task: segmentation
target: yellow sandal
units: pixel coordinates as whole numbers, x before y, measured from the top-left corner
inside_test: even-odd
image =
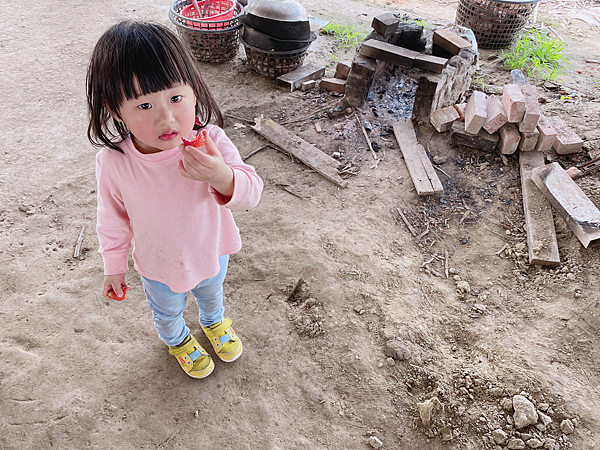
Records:
[[[224,319],[224,320],[203,329],[205,333],[212,345],[215,352],[220,359],[225,362],[232,362],[241,356],[243,349],[242,342],[231,327],[232,322],[231,319]]]
[[[197,341],[190,333],[183,342],[177,346],[173,347],[169,346],[169,353],[176,357],[181,367],[190,377],[200,379],[208,376],[214,371],[214,363],[211,357],[201,345]]]

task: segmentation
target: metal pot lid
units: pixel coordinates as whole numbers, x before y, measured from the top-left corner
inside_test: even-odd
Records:
[[[246,9],[248,13],[259,17],[276,20],[289,22],[308,21],[310,17],[304,7],[294,0],[253,0]]]

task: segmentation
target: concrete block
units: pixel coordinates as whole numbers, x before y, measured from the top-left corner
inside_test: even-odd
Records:
[[[551,149],[557,133],[551,123],[545,115],[541,114],[537,124],[537,128],[540,133],[538,139],[535,149],[537,151],[543,152]]]
[[[487,119],[486,106],[486,95],[482,92],[474,90],[466,105],[464,114],[465,118],[465,131],[470,134],[478,134]]]
[[[361,106],[367,96],[373,80],[377,65],[374,59],[356,55],[353,60],[351,70],[347,78],[343,102],[344,106],[357,107]]]
[[[346,80],[350,72],[352,67],[352,63],[350,62],[341,62],[341,61],[337,63],[334,78],[338,78],[341,79]]]
[[[550,122],[556,131],[556,137],[553,143],[553,147],[556,152],[557,153],[562,155],[576,153],[580,151],[583,145],[583,141],[569,126],[563,119],[557,116],[552,116],[547,118]]]
[[[319,83],[320,89],[324,89],[332,92],[336,92],[342,94],[344,93],[346,84],[346,80],[342,80],[337,78],[322,78]]]
[[[372,78],[375,72],[377,65],[375,59],[359,55],[355,55],[352,62],[351,73],[359,77],[368,79]]]
[[[477,134],[475,135],[465,132],[465,122],[455,121],[451,127],[451,139],[456,144],[478,149],[485,152],[491,152],[495,150],[498,144],[499,138],[499,134],[493,134],[491,135],[484,130],[482,130]]]
[[[524,152],[536,150],[535,149],[539,136],[539,132],[537,129],[532,133],[521,133],[521,139],[519,143],[519,147],[520,151]]]
[[[445,132],[451,129],[452,123],[460,118],[460,114],[454,106],[449,106],[432,112],[430,116],[430,122],[438,132]]]
[[[359,51],[360,55],[383,61],[398,66],[403,66],[408,68],[412,68],[414,60],[420,53],[405,48],[396,46],[388,43],[371,39],[367,41],[363,42]]]
[[[508,84],[503,87],[502,105],[507,116],[508,122],[515,123],[519,123],[522,119],[525,113],[525,99],[519,86],[515,84]]]
[[[535,131],[540,115],[540,110],[538,102],[537,91],[535,86],[527,84],[520,87],[525,100],[525,112],[522,120],[519,125],[519,130],[524,133],[531,133]]]
[[[460,35],[448,28],[444,28],[435,30],[433,36],[433,44],[437,45],[439,46],[453,55],[458,55],[462,49],[468,49],[472,48],[472,44],[468,40],[461,37]]]
[[[502,104],[498,98],[494,95],[490,95],[486,100],[486,111],[487,117],[483,127],[488,133],[492,134],[500,129],[508,120],[503,108]]]
[[[414,60],[413,67],[416,68],[429,71],[435,73],[441,73],[448,63],[448,59],[420,53]]]
[[[324,65],[306,64],[292,71],[278,77],[276,81],[276,85],[288,88],[292,91],[300,89],[303,82],[306,81],[321,78],[325,73],[326,66]]]
[[[427,40],[423,34],[423,27],[414,22],[400,22],[397,29],[389,38],[388,42],[394,45],[399,46],[420,52],[424,50],[426,46]]]
[[[531,178],[580,241],[584,247],[600,243],[600,211],[558,163],[554,162],[548,165],[534,169],[531,173]]]
[[[390,13],[385,13],[380,15],[373,18],[371,26],[373,29],[385,37],[390,35],[395,32],[398,27],[400,20]]]
[[[502,154],[513,154],[517,150],[519,143],[521,139],[521,135],[516,124],[512,123],[507,123],[498,130],[499,140],[499,147]]]

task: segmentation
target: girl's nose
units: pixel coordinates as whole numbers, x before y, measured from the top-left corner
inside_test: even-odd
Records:
[[[158,117],[158,120],[161,125],[169,125],[174,122],[174,116],[173,112],[170,107],[165,107],[160,110]]]

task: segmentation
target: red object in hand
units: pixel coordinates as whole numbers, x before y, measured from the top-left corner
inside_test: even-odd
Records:
[[[205,145],[206,141],[203,134],[200,131],[194,140],[187,140],[183,137],[182,139],[184,146],[192,146],[196,148],[199,148]]]
[[[123,295],[120,297],[118,297],[114,291],[113,289],[109,290],[108,295],[111,299],[118,301],[122,301],[127,298],[127,289],[123,289]]]

